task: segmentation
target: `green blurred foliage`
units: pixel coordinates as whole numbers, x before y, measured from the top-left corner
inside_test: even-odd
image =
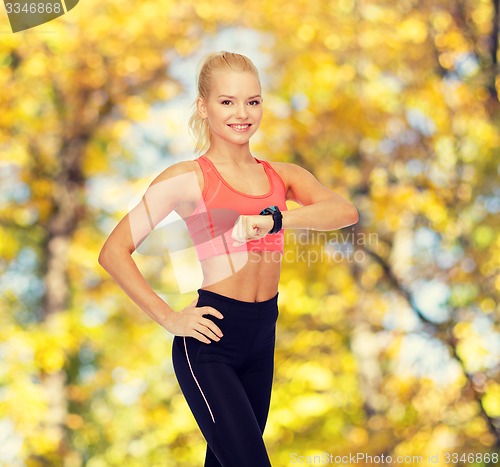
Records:
[[[499,149],[499,81],[492,43],[494,14],[493,1],[283,0],[251,2],[165,0],[129,2],[86,0],[69,14],[44,26],[18,34],[3,34],[0,46],[0,163],[1,173],[0,238],[0,459],[5,465],[170,466],[202,465],[205,443],[179,389],[171,365],[171,337],[137,309],[96,262],[100,247],[115,222],[126,212],[123,192],[136,194],[153,175],[140,179],[131,175],[129,185],[109,196],[122,201],[119,213],[89,203],[91,181],[98,177],[112,176],[121,160],[134,157],[121,143],[134,124],[146,118],[151,107],[180,95],[183,85],[171,76],[172,57],[187,57],[196,52],[205,38],[227,27],[248,27],[269,37],[261,51],[272,58],[269,87],[265,91],[265,117],[254,150],[265,159],[295,162],[311,170],[323,183],[353,201],[361,215],[357,226],[330,233],[289,231],[282,274],[274,393],[265,438],[274,466],[289,465],[291,452],[303,455],[365,453],[373,455],[432,455],[448,452],[492,452],[499,447],[500,390],[498,352],[500,265],[498,161]],[[167,258],[136,256],[136,261],[158,294],[176,284]],[[194,299],[191,294],[173,297],[171,305],[178,310]]]

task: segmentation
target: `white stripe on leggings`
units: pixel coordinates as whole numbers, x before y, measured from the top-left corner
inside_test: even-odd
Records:
[[[191,366],[191,365],[187,349],[186,339],[184,335],[183,339],[184,341],[184,345],[186,356],[191,373],[197,385],[210,413],[212,419],[215,424],[214,414],[213,416],[213,414],[209,404],[200,386]]]

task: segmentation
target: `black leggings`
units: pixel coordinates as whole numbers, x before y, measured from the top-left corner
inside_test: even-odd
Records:
[[[219,340],[206,344],[192,337],[174,336],[172,352],[174,370],[181,389],[207,443],[205,467],[265,467],[271,465],[262,436],[266,424],[270,403],[274,366],[275,330],[278,317],[278,293],[271,299],[261,302],[244,302],[199,288],[197,307],[210,306],[220,311],[225,318],[220,319],[210,315],[203,315],[217,324],[224,336]]]

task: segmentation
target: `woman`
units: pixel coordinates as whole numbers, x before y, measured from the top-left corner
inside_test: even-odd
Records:
[[[198,95],[190,126],[197,139],[198,150],[206,152],[195,160],[179,162],[167,168],[152,182],[139,205],[123,218],[106,241],[99,256],[99,262],[138,306],[174,336],[172,354],[174,368],[179,384],[207,442],[205,467],[262,467],[271,465],[262,437],[269,410],[274,365],[275,327],[278,316],[278,287],[283,246],[283,230],[287,228],[331,230],[355,224],[358,219],[358,212],[351,203],[324,186],[308,171],[295,164],[260,160],[251,154],[248,142],[258,129],[263,114],[261,88],[258,71],[248,58],[240,54],[221,52],[208,55],[203,62],[198,77]],[[148,234],[174,209],[185,221],[196,248],[203,272],[203,281],[196,300],[179,312],[175,312],[153,291],[139,271],[131,255]],[[293,200],[302,206],[292,210],[286,209],[286,200]]]

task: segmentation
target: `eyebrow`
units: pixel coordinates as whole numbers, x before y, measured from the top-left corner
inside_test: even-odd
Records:
[[[219,95],[218,98],[223,97],[234,99],[236,99],[236,97],[235,96],[225,95]],[[258,95],[254,95],[256,96],[252,96],[247,99],[253,99],[259,97],[259,98],[262,96]]]

